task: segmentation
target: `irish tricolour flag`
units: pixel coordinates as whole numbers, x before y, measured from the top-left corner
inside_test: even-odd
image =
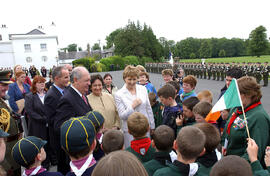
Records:
[[[239,91],[236,79],[232,79],[232,80],[228,88],[224,94],[213,107],[211,111],[207,116],[205,120],[208,122],[211,121],[216,121],[220,116],[220,111],[226,109],[230,109],[230,108],[242,106],[242,102],[241,100]]]

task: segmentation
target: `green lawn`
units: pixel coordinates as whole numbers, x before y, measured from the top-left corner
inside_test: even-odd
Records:
[[[207,63],[209,62],[222,63],[220,62],[226,63],[226,62],[230,63],[234,61],[234,62],[238,62],[242,64],[242,62],[247,62],[245,63],[250,62],[255,63],[259,62],[264,63],[266,61],[268,61],[270,64],[270,55],[264,55],[266,56],[262,56],[258,58],[258,57],[247,56],[243,57],[235,57],[219,58],[211,58],[205,59],[206,64]],[[179,62],[201,62],[201,59],[180,59]]]

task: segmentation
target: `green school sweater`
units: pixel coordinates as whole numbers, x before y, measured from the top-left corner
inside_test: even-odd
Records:
[[[246,116],[248,125],[249,133],[250,131],[250,137],[255,140],[259,148],[258,153],[258,159],[263,166],[266,164],[264,164],[264,160],[265,150],[266,146],[270,145],[270,119],[268,115],[265,111],[262,105],[258,105],[258,106],[246,112]],[[248,160],[248,155],[246,150],[247,146],[247,140],[246,140],[248,137],[247,133],[246,128],[243,122],[244,120],[243,114],[242,114],[235,120],[231,127],[230,135],[227,134],[227,129],[230,119],[227,122],[225,126],[224,131],[222,138],[222,143],[224,147],[225,140],[227,137],[228,142],[227,151],[227,155],[237,155],[244,158],[244,159]]]
[[[252,171],[254,176],[269,176],[269,174],[268,170],[264,170],[261,165],[259,161],[258,160],[252,163],[251,164]]]
[[[155,150],[152,146],[151,144],[150,146],[146,152],[143,148],[142,152],[145,154],[143,155],[137,152],[133,149],[132,150],[131,146],[126,149],[126,151],[128,151],[134,154],[142,163],[152,160],[155,152]],[[138,142],[143,141],[139,139],[140,140],[135,140]],[[145,139],[144,137],[143,139]]]
[[[213,152],[206,152],[204,155],[197,158],[196,162],[200,164],[200,173],[202,173],[206,175],[209,175],[212,167],[213,167],[213,166],[218,160],[217,156],[215,151],[211,151]]]
[[[182,126],[177,126],[177,135],[181,129],[186,126],[190,126],[196,123],[195,118],[194,116],[194,118],[190,118],[185,122],[184,123]]]
[[[154,159],[151,160],[145,163],[144,162],[144,166],[149,176],[150,176],[154,175],[155,171],[157,171],[159,169],[166,167],[166,163],[169,162],[171,162],[170,153],[168,152],[155,152],[154,155]]]
[[[154,176],[180,176],[184,175],[180,169],[175,163],[175,162],[180,162],[179,161],[175,161],[174,163],[170,164],[167,164],[168,167],[163,168],[158,170],[154,173]],[[201,173],[200,170],[200,166],[199,164],[199,168],[198,170],[195,174],[195,176],[203,176],[206,174]]]
[[[162,112],[163,108],[162,104],[158,101],[152,106],[153,116],[154,114],[155,128],[156,128],[161,125],[162,125],[162,120],[163,122],[162,116]]]

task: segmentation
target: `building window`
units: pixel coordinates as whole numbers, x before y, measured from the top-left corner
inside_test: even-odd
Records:
[[[40,43],[40,47],[41,51],[47,51],[47,44],[46,43],[42,43],[41,45]]]
[[[0,33],[0,41],[2,41],[2,35]]]
[[[31,63],[32,62],[32,58],[31,57],[27,57],[26,60],[27,63]]]
[[[45,62],[48,60],[48,57],[46,56],[42,56],[41,59],[44,63]]]
[[[24,44],[25,52],[31,52],[31,45],[29,44]]]

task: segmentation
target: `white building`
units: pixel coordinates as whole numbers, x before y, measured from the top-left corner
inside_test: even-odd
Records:
[[[57,65],[58,57],[58,40],[57,36],[52,33],[46,34],[43,30],[41,26],[37,29],[35,29],[25,34],[10,34],[7,27],[3,24],[0,28],[0,67],[9,67],[13,68],[16,65],[21,65],[28,68],[33,64],[38,70],[43,66],[48,69],[53,67]],[[54,31],[51,29],[56,26],[53,23],[50,27],[50,31]]]

